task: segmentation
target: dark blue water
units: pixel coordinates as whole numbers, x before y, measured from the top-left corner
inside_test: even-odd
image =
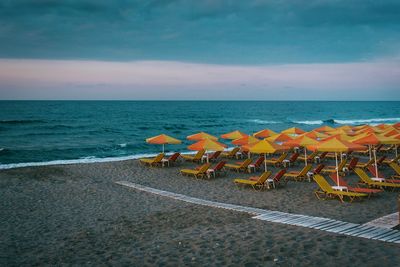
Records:
[[[99,158],[118,158],[160,152],[160,146],[145,144],[144,139],[161,133],[165,133],[183,140],[186,136],[199,131],[204,131],[217,135],[237,129],[250,133],[266,128],[278,131],[294,126],[309,130],[324,124],[335,126],[343,124],[362,124],[391,123],[400,121],[400,102],[298,102],[204,101],[200,102],[192,101],[0,101],[0,167],[5,168],[5,164],[80,159],[80,161],[95,161]],[[181,146],[167,146],[167,150],[185,150],[189,142],[185,141]]]

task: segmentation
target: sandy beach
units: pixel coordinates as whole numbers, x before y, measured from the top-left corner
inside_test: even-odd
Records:
[[[227,176],[209,180],[197,180],[179,175],[179,168],[194,167],[194,163],[182,163],[179,167],[163,168],[149,168],[141,166],[137,160],[119,162],[20,168],[0,171],[0,215],[1,251],[0,266],[74,265],[121,265],[140,266],[163,265],[218,266],[225,265],[248,266],[336,266],[340,265],[395,266],[400,264],[399,245],[377,241],[328,233],[321,231],[252,219],[248,214],[191,204],[123,187],[113,182],[120,181],[129,181],[155,188],[209,200],[286,212],[330,218],[356,223],[363,223],[397,211],[397,192],[385,192],[368,200],[342,204],[338,200],[320,201],[312,193],[317,187],[315,183],[301,182],[289,182],[286,187],[276,190],[256,192],[251,189],[238,189],[231,180],[237,177],[245,178],[251,175],[228,172]],[[302,167],[301,162],[294,169]],[[354,174],[351,179],[356,180]]]

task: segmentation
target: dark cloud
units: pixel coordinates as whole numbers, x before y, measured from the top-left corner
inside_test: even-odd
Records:
[[[191,1],[187,0],[156,0],[150,1],[116,0],[112,1],[98,0],[2,0],[0,4],[0,57],[23,58],[72,58],[118,60],[150,59],[191,61],[219,63],[263,63],[345,61],[360,60],[398,53],[396,44],[400,41],[400,1],[342,0],[330,1],[315,0],[299,1],[283,0],[279,1],[261,0],[244,1],[218,0]]]

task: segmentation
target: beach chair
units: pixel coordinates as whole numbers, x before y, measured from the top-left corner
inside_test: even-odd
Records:
[[[347,174],[355,170],[353,169],[356,168],[357,164],[359,159],[356,157],[352,157],[350,161],[347,165],[347,166],[343,168],[344,174]]]
[[[226,169],[235,170],[238,172],[243,171],[248,171],[248,167],[252,160],[250,159],[246,159],[246,160],[242,162],[243,163],[237,165],[235,164],[225,164]]]
[[[392,175],[393,178],[400,178],[400,166],[398,164],[393,162],[394,163],[390,163],[389,165],[396,173],[396,175]]]
[[[309,177],[307,175],[310,170],[311,170],[312,166],[313,165],[309,164],[305,166],[301,169],[303,170],[295,172],[297,171],[286,172],[284,175],[285,178],[288,179],[292,179],[295,181],[299,181],[307,179],[310,181]]]
[[[356,166],[358,168],[366,169],[367,168],[374,163],[374,159],[372,158],[367,162],[358,162]]]
[[[281,170],[275,174],[275,176],[266,180],[267,188],[269,189],[271,188],[270,186],[271,184],[272,188],[276,188],[279,186],[288,184],[287,183],[287,180],[282,178],[286,172],[286,169],[283,169]]]
[[[393,159],[387,159],[383,160],[383,162],[381,163],[388,165],[390,165],[390,163],[394,163],[398,164],[398,163],[400,159],[400,153],[396,156],[398,157],[394,157]]]
[[[212,161],[216,161],[220,155],[222,151],[216,151],[208,157],[208,160],[212,162]]]
[[[331,186],[325,179],[323,176],[317,174],[314,177],[315,182],[319,185],[319,189],[315,191],[315,194],[318,199],[337,198],[343,203],[344,203],[344,197],[348,197],[350,201],[351,204],[355,198],[359,198],[366,197],[369,195],[362,193],[351,192],[345,191],[338,191],[334,190]]]
[[[170,166],[174,164],[174,162],[175,164],[178,158],[179,158],[180,154],[181,153],[177,152],[173,154],[168,158],[166,159],[162,159],[162,163],[165,165],[166,162],[168,166]]]
[[[381,148],[380,151],[384,153],[387,153],[391,151],[389,150],[394,150],[396,146],[394,145],[389,145],[391,146],[386,146]]]
[[[314,175],[316,174],[320,174],[320,172],[324,169],[325,165],[324,164],[320,164],[312,171]]]
[[[145,158],[139,159],[139,162],[142,164],[150,166],[150,167],[153,166],[161,165],[161,162],[165,155],[164,153],[160,153],[154,158]]]
[[[313,162],[315,158],[318,154],[318,151],[314,151],[314,152],[308,155],[307,156],[307,162]],[[305,157],[304,156],[300,156],[296,159],[299,161],[303,161],[303,162],[305,161]]]
[[[360,193],[364,193],[368,195],[369,197],[378,193],[383,192],[383,190],[379,189],[377,189],[361,187],[359,185],[355,187],[354,187],[350,185],[341,177],[339,176],[337,179],[337,174],[335,173],[333,173],[329,175],[329,176],[333,182],[337,185],[344,186],[348,188],[348,190],[353,192]],[[338,185],[338,181],[339,179],[339,183]]]
[[[235,158],[237,153],[238,151],[239,153],[240,148],[238,147],[233,148],[232,150],[223,152],[221,153],[221,157],[230,158]]]
[[[211,164],[209,163],[207,163],[203,165],[197,170],[198,169],[182,169],[180,172],[182,175],[193,176],[196,178],[205,177],[207,176],[207,171],[209,168]]]
[[[217,163],[214,168],[209,168],[207,171],[209,175],[210,178],[212,174],[214,177],[218,176],[222,174],[226,175],[226,171],[225,171],[224,167],[226,163],[225,161],[221,161]]]
[[[379,168],[383,163],[383,162],[386,158],[386,156],[381,156],[377,161],[376,163]],[[372,165],[368,166],[369,167]]]
[[[255,181],[252,179],[234,179],[234,182],[236,186],[243,185],[250,185],[255,190],[259,189],[260,190],[264,188],[265,188],[265,184],[266,180],[270,177],[272,173],[271,171],[266,171],[268,172],[265,172],[258,177],[257,176],[257,180]],[[255,177],[251,177],[249,178],[253,178]]]
[[[388,188],[393,189],[400,188],[400,184],[390,183],[382,181],[375,181],[371,179],[363,169],[359,168],[355,168],[355,173],[359,176],[361,183],[363,183],[372,188],[382,188],[380,189]]]
[[[197,152],[194,156],[192,155],[182,155],[182,158],[187,161],[195,162],[200,163],[202,160],[203,155],[204,157],[205,151],[206,150],[201,150]]]
[[[336,166],[326,166],[322,171],[321,169],[321,173],[334,173],[338,172],[336,170]],[[344,174],[344,168],[347,162],[347,159],[343,159],[339,164],[338,166],[339,174]]]
[[[321,154],[315,157],[315,161],[319,163],[323,161],[326,157],[328,153],[329,152],[322,152]]]
[[[283,152],[285,153],[282,153],[280,157],[278,158],[265,159],[265,163],[268,165],[269,164],[276,166],[278,166],[282,164],[283,160],[287,157],[288,153],[287,152]]]
[[[376,172],[376,170],[374,166],[372,165],[373,166],[369,166],[368,169],[372,176],[375,177],[383,178],[386,180],[384,180],[385,182],[394,183],[400,183],[400,179],[387,179],[381,174],[383,173]]]
[[[287,162],[289,166],[294,165],[299,156],[299,153],[295,152],[297,153],[293,153],[290,158],[289,158]],[[285,165],[285,161],[284,163],[285,159],[283,162]]]
[[[263,163],[265,159],[265,157],[264,156],[260,156],[253,165],[253,163],[252,163],[248,165],[248,167],[249,171],[253,169],[254,169],[254,171],[260,170]],[[242,163],[241,161],[240,165]]]

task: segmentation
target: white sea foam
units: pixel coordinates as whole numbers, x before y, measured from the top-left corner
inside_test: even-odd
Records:
[[[371,124],[388,123],[399,122],[400,120],[400,118],[373,118],[369,119],[361,119],[345,120],[341,120],[335,119],[335,122],[339,124]]]
[[[253,119],[248,121],[253,122],[259,124],[278,124],[283,122],[273,121],[263,120],[257,119]]]
[[[127,144],[125,143],[121,143],[123,144],[118,144],[121,148],[122,146],[122,148],[127,146]]]
[[[311,121],[293,121],[293,123],[303,124],[312,125],[317,125],[325,123],[321,120],[313,120]]]

